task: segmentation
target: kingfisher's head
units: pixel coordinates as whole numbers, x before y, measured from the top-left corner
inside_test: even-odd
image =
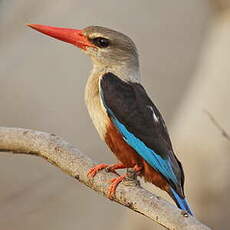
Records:
[[[102,68],[104,67],[114,69],[122,69],[129,72],[133,72],[134,71],[139,72],[139,68],[138,55],[136,47],[133,41],[127,36],[121,33],[107,28],[96,26],[89,26],[82,30],[55,27],[33,24],[27,26],[29,26],[34,29],[45,34],[68,43],[70,43],[76,46],[90,56],[94,63],[94,65]],[[133,76],[134,78],[137,76]]]

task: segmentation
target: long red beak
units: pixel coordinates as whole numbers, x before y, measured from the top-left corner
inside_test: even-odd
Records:
[[[87,38],[83,33],[83,31],[81,30],[67,28],[53,27],[44,25],[34,24],[28,24],[28,26],[44,34],[48,35],[52,37],[63,41],[74,45],[85,50],[86,50],[87,47],[95,47]]]

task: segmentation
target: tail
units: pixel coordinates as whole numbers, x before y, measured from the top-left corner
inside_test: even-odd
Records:
[[[193,216],[193,214],[185,198],[181,198],[174,189],[171,188],[171,194],[170,194],[173,199],[177,205],[178,207],[179,208],[186,211],[191,215]]]

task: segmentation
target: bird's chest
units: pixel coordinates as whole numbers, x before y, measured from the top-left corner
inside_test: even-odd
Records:
[[[99,90],[99,84],[100,76],[96,75],[91,75],[88,80],[86,87],[85,94],[85,100],[88,111],[93,123],[99,134],[102,139],[104,139],[107,131],[107,127],[109,123],[109,118],[103,105],[101,101]]]

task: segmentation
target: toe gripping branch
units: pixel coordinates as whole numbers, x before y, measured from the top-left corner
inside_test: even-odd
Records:
[[[117,174],[119,176],[115,178],[114,178],[108,182],[112,183],[109,185],[108,191],[108,193],[107,195],[109,199],[113,199],[114,195],[115,195],[117,186],[125,179],[128,177],[127,173],[123,175],[120,175],[114,170],[119,169],[120,169],[128,168],[121,163],[118,163],[116,164],[109,165],[107,164],[101,164],[97,165],[89,170],[87,175],[89,178],[93,178],[100,170],[106,169],[107,172],[113,172]],[[135,173],[136,173],[140,172],[142,169],[143,168],[137,165],[136,165],[132,168]]]
[[[90,178],[93,178],[99,171],[104,169],[108,167],[110,165],[106,164],[98,164],[100,165],[96,165],[95,167],[89,169],[88,174],[87,172],[87,176]]]
[[[112,172],[117,174],[119,177],[119,174],[114,170],[118,169],[121,169],[126,168],[122,163],[112,164],[111,165],[102,163],[102,164],[97,165],[89,170],[87,174],[87,175],[89,178],[93,178],[99,171],[104,169],[108,172]]]
[[[108,198],[111,199],[113,198],[116,192],[116,189],[119,184],[120,183],[124,180],[128,178],[129,178],[129,177],[128,173],[125,174],[116,178],[114,178],[111,180],[110,181],[111,184],[110,185],[108,189]],[[143,168],[137,165],[136,165],[132,168],[135,174],[139,173]]]

